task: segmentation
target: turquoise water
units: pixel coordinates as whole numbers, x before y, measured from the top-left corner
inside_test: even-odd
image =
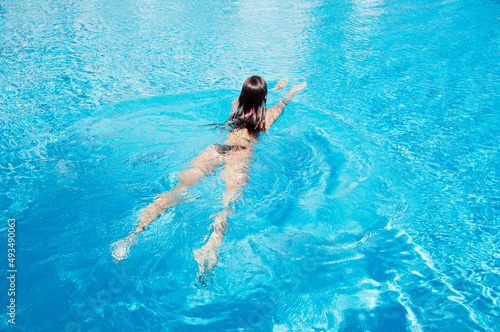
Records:
[[[346,331],[495,331],[500,325],[500,170],[499,157],[500,69],[499,1],[376,1],[146,1],[54,0],[50,1],[0,0],[0,189],[2,274],[7,275],[7,218],[16,218],[16,328],[23,331]],[[137,213],[158,195],[176,185],[176,174],[206,146],[223,140],[224,132],[205,125],[224,121],[243,81],[252,74],[262,75],[272,87],[280,78],[289,77],[291,85],[307,80],[308,88],[298,93],[274,127],[261,137],[255,152],[248,184],[235,207],[211,282],[204,288],[197,283],[197,265],[192,252],[202,246],[214,214],[221,210],[224,188],[216,173],[192,189],[192,202],[172,208],[141,234],[127,261],[113,263],[110,244],[126,236],[133,227]],[[8,305],[8,280],[1,277],[0,292],[3,305]],[[0,328],[9,327],[6,309],[1,315]],[[276,102],[283,93],[269,93],[268,104]]]

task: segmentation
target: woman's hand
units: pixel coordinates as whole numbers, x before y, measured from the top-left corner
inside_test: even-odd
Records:
[[[288,83],[288,78],[283,78],[285,79],[281,79],[274,88],[271,89],[271,91],[276,91],[281,89],[282,88],[286,87]]]
[[[299,91],[303,89],[307,86],[307,83],[305,82],[302,83],[298,85],[296,85],[289,91],[293,91],[294,93]]]
[[[293,86],[287,94],[283,99],[283,100],[286,104],[289,100],[291,100],[295,93],[303,89],[307,86],[307,83],[305,82],[301,83],[301,84]]]

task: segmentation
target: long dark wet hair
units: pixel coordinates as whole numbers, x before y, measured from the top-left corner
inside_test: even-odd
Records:
[[[261,76],[250,76],[244,83],[238,101],[237,109],[230,114],[229,122],[234,130],[244,128],[252,132],[258,132],[265,131],[266,106],[267,94],[267,83]]]

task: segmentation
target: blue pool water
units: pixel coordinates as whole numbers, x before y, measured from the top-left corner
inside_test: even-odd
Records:
[[[496,331],[500,325],[500,118],[500,2],[491,0],[403,0],[275,1],[77,0],[14,1],[0,0],[0,196],[2,276],[7,276],[8,218],[16,218],[16,329],[23,331],[384,331]],[[206,146],[223,140],[224,132],[205,125],[224,121],[244,79],[253,74],[262,75],[272,87],[280,78],[289,77],[291,85],[307,80],[308,88],[298,93],[274,127],[261,137],[254,155],[248,184],[235,207],[211,282],[206,288],[197,284],[197,265],[192,253],[204,244],[213,215],[220,210],[224,187],[216,173],[192,190],[193,201],[171,209],[142,233],[126,261],[114,264],[109,245],[131,232],[138,212],[157,195],[175,186],[177,173]],[[11,327],[7,313],[9,280],[0,278],[1,330]],[[284,93],[269,93],[268,104],[275,103]]]

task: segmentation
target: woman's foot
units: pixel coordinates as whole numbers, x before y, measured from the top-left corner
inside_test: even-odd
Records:
[[[207,272],[211,272],[216,265],[218,260],[219,255],[217,251],[217,247],[213,246],[213,244],[209,242],[209,243],[205,244],[201,249],[195,250],[194,255],[195,260],[198,262],[199,271],[199,275],[203,275]]]
[[[132,234],[127,237],[123,239],[112,244],[111,247],[113,247],[112,256],[114,257],[115,261],[119,261],[128,258],[129,253],[131,245],[134,244],[135,240],[135,234]]]

